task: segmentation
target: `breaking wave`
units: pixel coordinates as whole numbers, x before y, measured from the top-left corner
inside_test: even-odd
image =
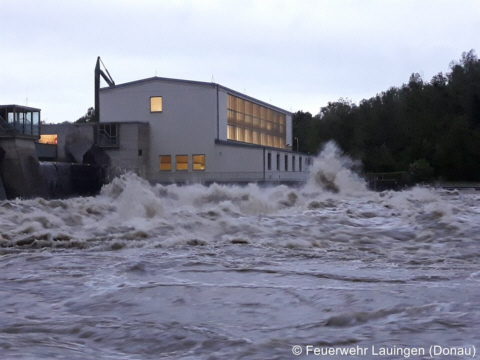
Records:
[[[355,172],[356,163],[341,154],[335,144],[328,143],[313,164],[308,182],[303,187],[293,188],[285,185],[269,186],[254,184],[239,186],[214,184],[207,187],[199,184],[186,186],[172,185],[152,185],[131,173],[122,175],[103,187],[99,196],[58,200],[41,199],[4,201],[0,203],[0,247],[5,251],[42,247],[116,250],[128,247],[154,247],[221,245],[239,245],[268,246],[289,249],[315,249],[319,254],[323,251],[336,251],[343,256],[387,256],[390,249],[402,249],[411,261],[436,246],[439,257],[447,251],[441,244],[453,241],[462,242],[462,249],[457,249],[459,257],[467,256],[474,241],[479,241],[479,196],[447,193],[430,188],[418,187],[400,192],[387,191],[379,193],[368,190],[364,181]]]

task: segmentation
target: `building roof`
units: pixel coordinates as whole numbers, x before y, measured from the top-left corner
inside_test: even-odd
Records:
[[[12,104],[10,105],[0,105],[0,109],[11,108],[21,109],[29,111],[41,111],[41,109],[37,108],[30,107],[21,105]]]
[[[213,82],[206,82],[189,80],[168,78],[160,77],[154,76],[156,77],[152,77],[129,82],[108,87],[101,88],[100,91],[106,91],[120,88],[125,87],[133,86],[155,81],[168,82],[200,86],[215,88],[218,88],[233,95],[259,104],[284,113],[288,114],[292,114],[291,112],[278,107],[247,95],[224,86]]]

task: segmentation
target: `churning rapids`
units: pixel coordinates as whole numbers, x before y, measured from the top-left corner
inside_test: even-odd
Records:
[[[0,359],[307,359],[323,357],[306,353],[308,344],[320,350],[357,347],[426,348],[427,355],[409,357],[427,359],[430,346],[480,348],[480,194],[444,191],[419,187],[399,192],[371,192],[351,169],[351,163],[340,155],[333,144],[329,144],[316,160],[308,183],[298,189],[281,186],[153,186],[133,175],[123,175],[104,187],[99,196],[61,200],[17,200],[0,202]],[[369,350],[360,356],[322,356],[330,359],[350,358],[355,359],[406,358],[405,354],[391,357],[376,355]],[[293,345],[300,345],[303,354],[295,356],[292,352]],[[473,358],[462,354],[453,358]],[[451,354],[437,357],[451,359]]]

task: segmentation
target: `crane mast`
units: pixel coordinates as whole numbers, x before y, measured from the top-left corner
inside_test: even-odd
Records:
[[[95,110],[94,121],[99,123],[100,119],[100,105],[99,100],[100,80],[100,76],[105,80],[107,84],[111,87],[116,86],[110,74],[101,60],[100,56],[98,56],[95,69],[95,82],[94,86],[95,96]],[[104,66],[105,72],[101,69],[100,64]]]

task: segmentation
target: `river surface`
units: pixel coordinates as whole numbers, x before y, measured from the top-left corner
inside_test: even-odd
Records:
[[[418,187],[400,192],[371,192],[350,169],[352,164],[333,147],[327,147],[313,165],[309,182],[301,187],[248,185],[244,187],[219,185],[153,186],[129,173],[106,185],[99,196],[58,200],[17,200],[0,202],[0,359],[352,359],[452,359],[471,359],[480,349],[480,194]]]

